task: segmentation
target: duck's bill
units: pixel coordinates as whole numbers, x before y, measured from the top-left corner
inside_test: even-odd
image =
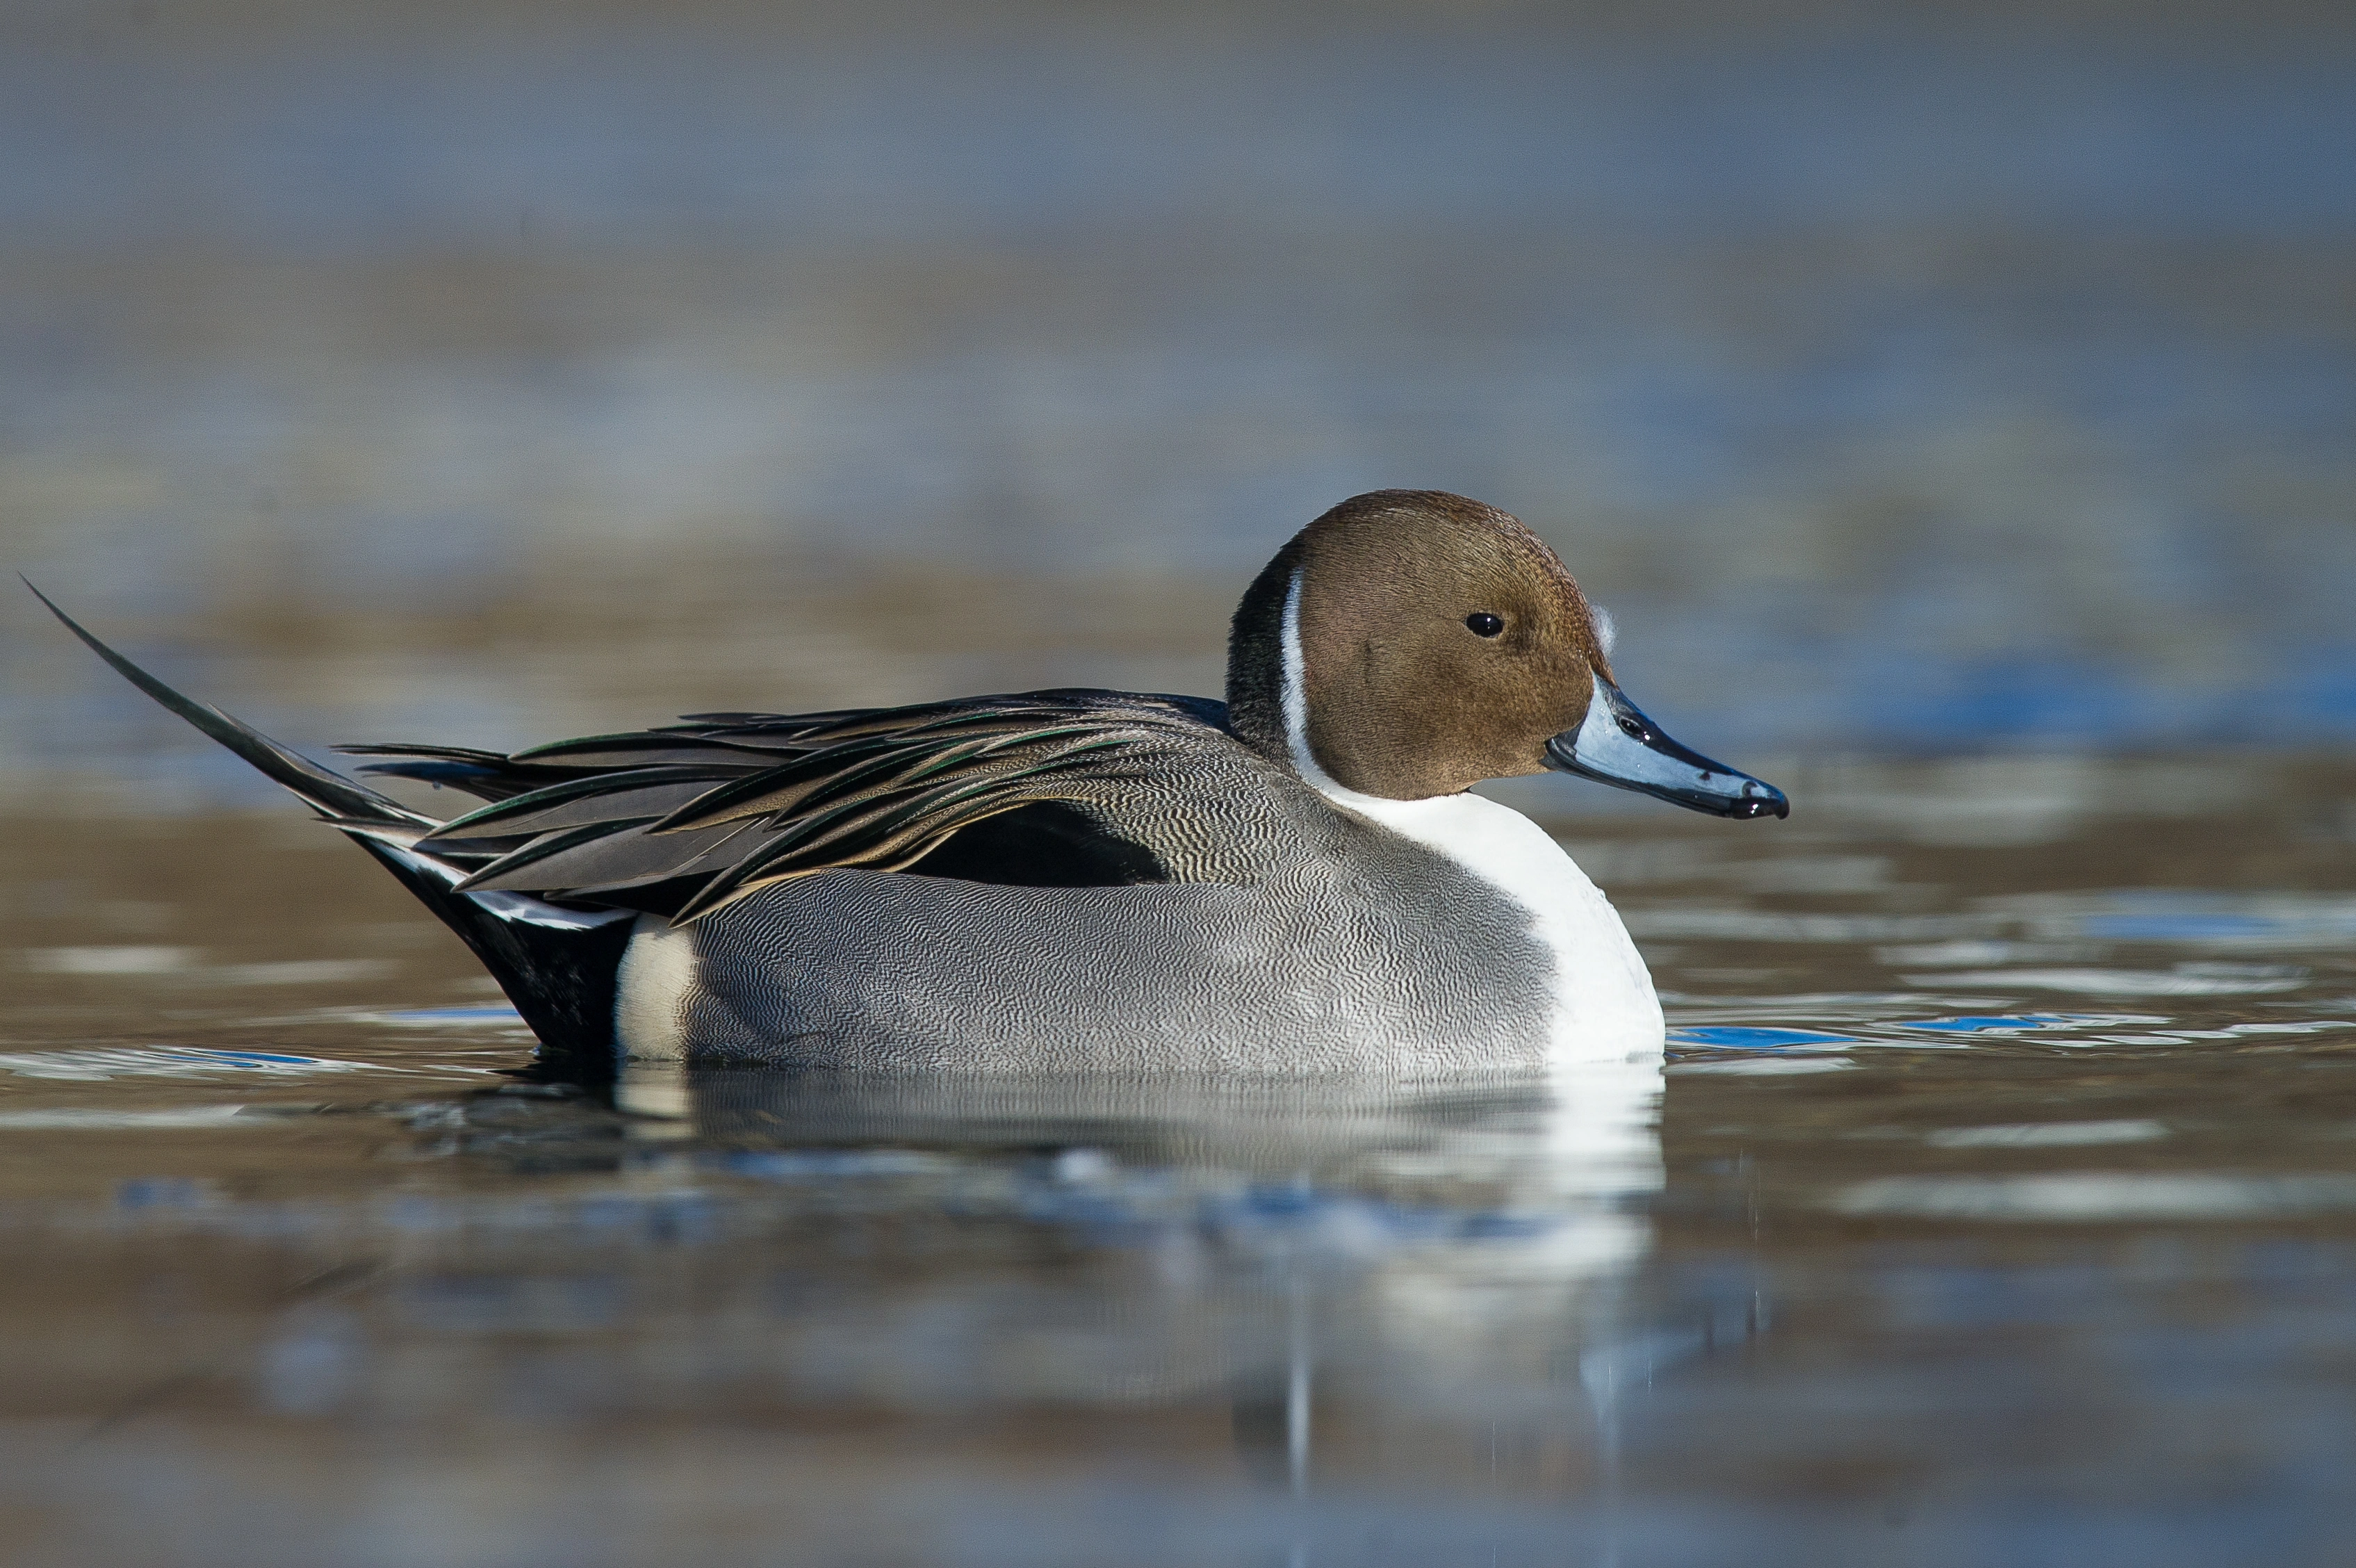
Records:
[[[1598,675],[1586,717],[1580,728],[1555,736],[1547,746],[1548,766],[1612,786],[1643,792],[1690,809],[1729,818],[1788,817],[1790,805],[1783,792],[1759,779],[1725,767],[1676,743],[1637,709],[1616,686]]]

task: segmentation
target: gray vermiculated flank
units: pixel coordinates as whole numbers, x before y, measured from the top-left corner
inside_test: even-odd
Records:
[[[1540,1065],[1551,1007],[1545,961],[1521,919],[1433,855],[1387,898],[1370,897],[1346,873],[1304,865],[1254,888],[1204,885],[1038,889],[851,870],[823,873],[758,892],[696,927],[697,976],[683,1006],[688,1056],[848,1069],[1264,1070],[1462,1070]],[[1438,925],[1408,910],[1452,907],[1459,918]]]

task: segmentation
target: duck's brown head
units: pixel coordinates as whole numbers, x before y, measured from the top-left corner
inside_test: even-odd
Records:
[[[1231,727],[1246,743],[1315,784],[1330,783],[1361,795],[1408,800],[1455,793],[1482,779],[1563,768],[1731,817],[1787,812],[1782,794],[1672,743],[1619,694],[1596,616],[1554,552],[1515,517],[1482,503],[1444,492],[1391,490],[1357,496],[1327,511],[1289,542],[1247,591],[1232,624],[1227,680]]]

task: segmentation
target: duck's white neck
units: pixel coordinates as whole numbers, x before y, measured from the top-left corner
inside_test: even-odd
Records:
[[[1282,713],[1290,759],[1300,778],[1327,800],[1447,857],[1522,906],[1530,915],[1533,934],[1553,959],[1556,1016],[1551,1021],[1551,1056],[1556,1064],[1622,1058],[1633,1051],[1658,1052],[1664,1041],[1664,1021],[1648,972],[1612,906],[1554,840],[1524,814],[1469,792],[1409,800],[1364,795],[1336,781],[1321,765],[1309,741],[1304,659],[1299,624],[1301,574],[1297,568],[1289,585],[1281,626]]]

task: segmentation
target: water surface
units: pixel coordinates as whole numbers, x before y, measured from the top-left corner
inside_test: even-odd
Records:
[[[369,864],[299,814],[8,819],[0,1050],[0,1199],[12,1353],[0,1360],[0,1487],[24,1563],[1821,1563],[2345,1562],[2356,1417],[2356,770],[2337,760],[2192,757],[1855,764],[1793,773],[1790,823],[1725,825],[1645,806],[1554,816],[1553,824],[1627,912],[1676,1026],[1668,1059],[1528,1082],[857,1081],[748,1071],[632,1073],[614,1106],[519,1078],[529,1042],[466,957]]]

